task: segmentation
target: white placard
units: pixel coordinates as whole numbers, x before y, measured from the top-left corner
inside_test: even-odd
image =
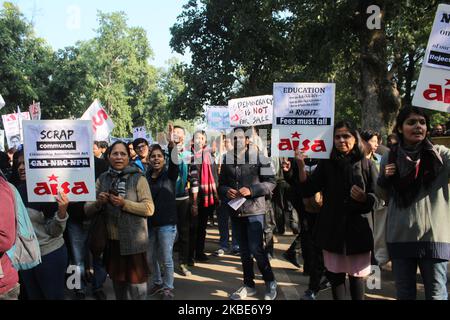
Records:
[[[28,198],[30,202],[55,202],[55,198],[60,190],[66,193],[70,201],[95,201],[96,197],[94,170],[94,160],[92,144],[92,121],[74,120],[45,120],[43,121],[23,121],[25,163]]]
[[[40,102],[36,102],[38,103],[33,103],[33,104],[29,106],[29,111],[31,116],[31,120],[41,120],[41,111]]]
[[[450,113],[450,70],[431,68],[426,66],[422,66],[421,72],[418,80],[413,99],[412,104],[414,106]]]
[[[264,125],[272,123],[273,107],[273,97],[269,95],[261,96],[249,97],[238,99],[233,99],[228,101],[230,120],[231,127],[246,127]]]
[[[440,4],[438,7],[435,17],[432,29],[428,43],[424,61],[424,65],[431,67],[450,70],[450,5]]]
[[[207,117],[208,129],[215,130],[222,130],[229,129],[230,127],[230,118],[229,111],[227,106],[211,106],[207,108]]]
[[[7,143],[9,148],[13,148],[13,147],[17,149],[23,142],[23,138],[21,130],[22,128],[22,120],[30,120],[30,116],[29,112],[21,112],[21,116],[17,113],[10,114],[6,115],[2,115],[3,124],[4,126]]]
[[[133,140],[140,138],[142,138],[146,139],[147,137],[147,135],[146,128],[142,126],[143,127],[137,127],[133,128]]]
[[[4,140],[5,136],[4,134],[4,130],[0,130],[0,151],[5,151],[5,147]]]
[[[93,128],[93,141],[104,141],[108,140],[110,133],[114,130],[114,125],[111,119],[101,105],[99,100],[97,98],[91,105],[81,118],[81,120],[91,120]]]
[[[272,156],[287,157],[293,157],[296,149],[300,148],[307,155],[312,158],[323,159],[328,159],[330,155],[333,145],[333,135],[335,100],[335,83],[274,83],[274,109],[272,139]]]
[[[0,109],[2,109],[6,104],[1,94],[0,95]]]

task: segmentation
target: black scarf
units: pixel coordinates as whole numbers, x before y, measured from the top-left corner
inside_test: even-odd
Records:
[[[402,143],[392,148],[389,155],[389,163],[396,162],[396,173],[393,177],[393,187],[397,206],[403,208],[409,207],[416,199],[422,187],[428,189],[436,177],[443,164],[442,159],[433,145],[427,138],[422,142],[413,146],[406,146]]]

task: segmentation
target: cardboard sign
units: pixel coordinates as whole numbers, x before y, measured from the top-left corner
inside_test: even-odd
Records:
[[[133,128],[133,140],[137,139],[138,138],[142,138],[146,139],[147,138],[147,134],[146,129],[145,127],[135,127],[137,128]]]
[[[15,113],[6,115],[2,115],[3,124],[4,126],[7,143],[9,148],[17,148],[23,143],[22,128],[22,124],[23,120],[30,120],[30,114],[27,112],[22,112],[21,114]]]
[[[41,111],[40,102],[36,102],[38,103],[33,103],[33,104],[29,106],[29,111],[31,116],[31,120],[41,120]]]
[[[450,70],[439,69],[422,66],[421,72],[417,84],[412,104],[414,106],[430,109],[438,111],[450,113]]]
[[[229,111],[227,106],[212,106],[207,108],[207,117],[208,129],[217,130],[227,129],[230,128],[230,118]]]
[[[108,140],[110,134],[113,130],[115,126],[114,125],[111,119],[101,105],[97,98],[91,105],[81,118],[81,120],[91,120],[93,129],[93,141],[104,141]]]
[[[230,119],[230,125],[233,127],[244,127],[264,125],[272,123],[273,105],[273,98],[269,94],[264,96],[257,96],[230,100],[228,103]]]
[[[4,134],[4,130],[0,130],[0,151],[5,151],[5,147],[4,140],[5,136]]]
[[[0,109],[2,109],[6,104],[1,94],[0,95]]]
[[[295,150],[299,149],[312,158],[325,159],[329,158],[333,145],[333,136],[335,101],[335,84],[331,83],[274,83],[274,109],[272,139],[272,156],[287,157],[294,157]]]
[[[45,120],[43,121],[24,121],[23,125],[25,142],[24,146],[25,164],[27,179],[26,179],[29,202],[56,202],[55,198],[61,190],[67,194],[70,201],[95,201],[96,195],[94,173],[94,160],[92,144],[92,121],[74,120]]]
[[[440,4],[438,7],[435,17],[432,29],[428,43],[424,61],[424,65],[430,67],[450,70],[450,5]]]

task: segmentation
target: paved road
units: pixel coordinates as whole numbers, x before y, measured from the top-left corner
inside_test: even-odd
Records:
[[[213,228],[209,227],[207,236],[206,251],[210,258],[207,263],[198,263],[191,269],[194,274],[188,278],[175,273],[175,300],[227,300],[230,294],[242,285],[242,276],[240,258],[232,255],[226,255],[219,257],[210,254],[218,248],[218,234],[217,227]],[[282,253],[287,249],[296,236],[290,235],[277,236],[279,242],[275,244],[274,258],[271,262],[279,288],[277,300],[298,300],[307,288],[309,278],[302,275],[302,271],[281,258]],[[395,300],[395,289],[391,271],[388,267],[381,271],[381,280],[380,289],[366,289],[366,300]],[[264,299],[264,283],[255,264],[257,296],[247,299],[252,300]],[[105,284],[105,289],[108,299],[114,300],[114,295],[109,278]],[[317,300],[332,300],[331,290],[326,290],[319,293]],[[424,299],[423,285],[418,284],[418,299]],[[67,299],[72,299],[72,294],[68,293]],[[153,297],[148,300],[160,299],[158,297]],[[86,299],[93,299],[89,295]]]

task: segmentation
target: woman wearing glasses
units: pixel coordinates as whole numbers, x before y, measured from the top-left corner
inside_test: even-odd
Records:
[[[346,298],[346,274],[349,276],[351,299],[356,300],[364,300],[365,284],[365,277],[369,275],[371,270],[371,252],[373,248],[373,238],[367,215],[379,201],[374,193],[377,176],[375,165],[365,157],[364,147],[360,135],[349,122],[340,122],[335,125],[334,132],[334,145],[329,160],[320,160],[315,171],[311,175],[307,175],[304,161],[306,157],[300,150],[296,150],[296,159],[299,170],[299,175],[302,191],[302,196],[306,198],[314,196],[318,191],[323,193],[323,205],[317,217],[314,235],[314,240],[317,246],[322,249],[327,276],[331,283],[333,298],[338,301]]]

